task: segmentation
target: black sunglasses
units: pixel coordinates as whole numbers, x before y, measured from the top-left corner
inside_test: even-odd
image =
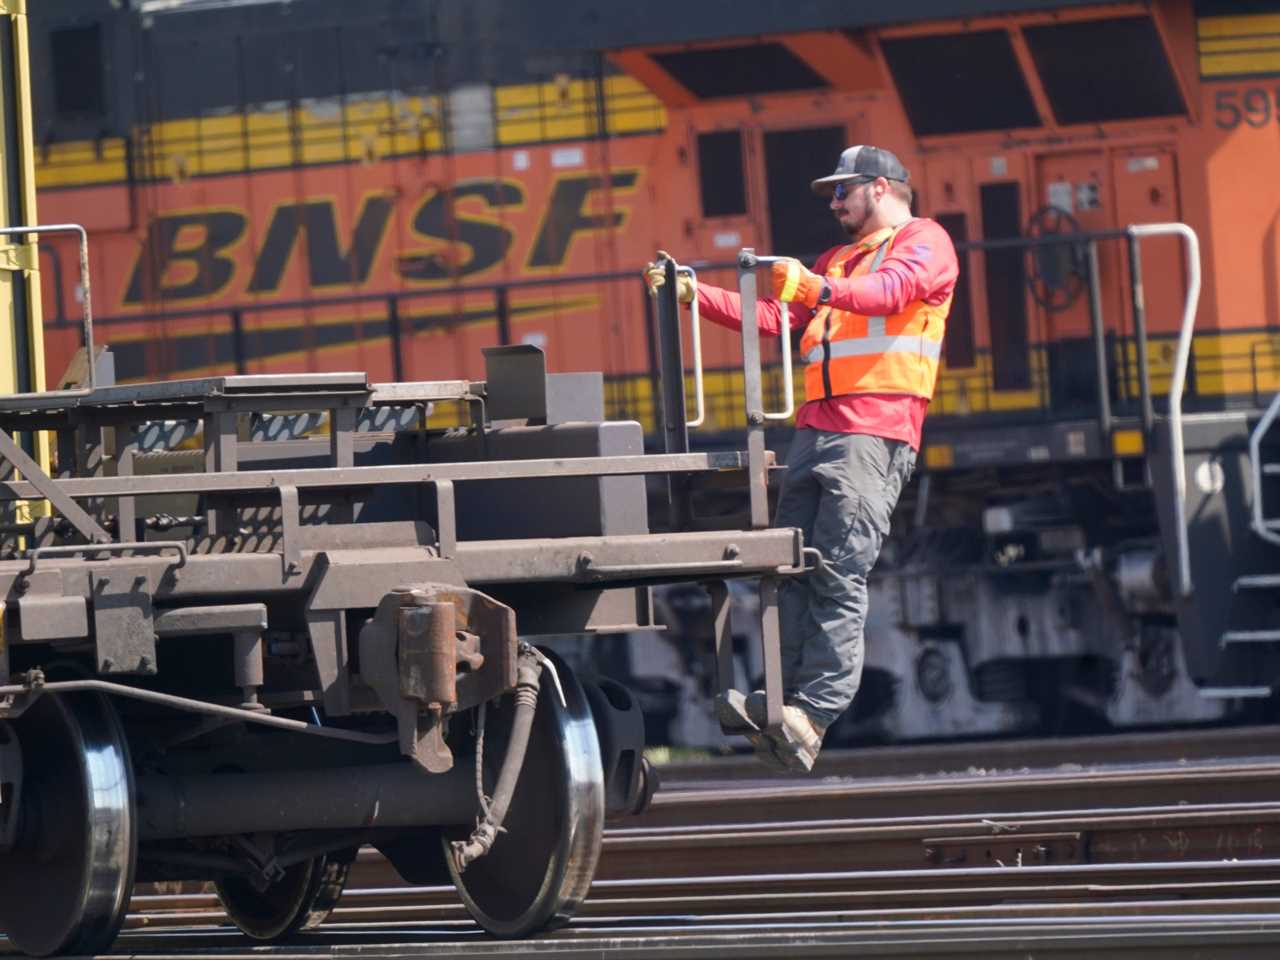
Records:
[[[833,189],[833,195],[837,201],[843,202],[848,196],[853,188],[872,182],[878,178],[872,177],[862,177],[854,179],[840,182],[835,185]]]

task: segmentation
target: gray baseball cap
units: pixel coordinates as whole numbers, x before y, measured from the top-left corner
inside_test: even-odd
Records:
[[[831,194],[836,183],[853,179],[884,177],[889,180],[909,182],[909,173],[896,156],[890,151],[870,145],[855,145],[843,151],[833,174],[813,181],[810,186],[815,193],[826,196]]]

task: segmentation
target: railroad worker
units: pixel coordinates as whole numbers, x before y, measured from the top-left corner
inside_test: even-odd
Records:
[[[851,242],[820,255],[812,272],[790,257],[770,265],[773,299],[757,302],[758,325],[762,335],[780,335],[785,311],[787,331],[801,329],[806,401],[798,412],[775,520],[776,526],[801,528],[806,543],[818,547],[827,561],[817,573],[785,582],[780,599],[784,721],[780,736],[764,736],[764,694],[728,692],[717,704],[724,727],[744,729],[762,760],[797,770],[812,770],[827,728],[848,708],[859,686],[864,658],[863,630],[868,606],[867,577],[890,530],[890,515],[915,466],[922,426],[936,380],[946,319],[958,273],[957,256],[948,235],[935,220],[912,217],[909,173],[892,152],[871,145],[846,148],[832,174],[811,182],[812,191],[825,198]],[[732,329],[742,328],[739,294],[699,282],[697,292],[701,315]],[[649,263],[644,275],[652,291],[665,280],[664,267]],[[678,300],[688,304],[694,295],[690,280],[679,277]]]

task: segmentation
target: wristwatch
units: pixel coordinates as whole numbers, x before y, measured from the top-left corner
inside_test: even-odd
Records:
[[[817,302],[820,305],[825,305],[830,302],[832,295],[832,289],[829,281],[824,279],[822,285]]]

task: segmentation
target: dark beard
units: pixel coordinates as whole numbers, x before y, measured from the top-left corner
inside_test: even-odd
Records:
[[[841,220],[840,224],[842,228],[850,238],[857,239],[861,234],[870,216],[870,211],[865,209],[862,216],[855,221],[849,221]]]

